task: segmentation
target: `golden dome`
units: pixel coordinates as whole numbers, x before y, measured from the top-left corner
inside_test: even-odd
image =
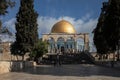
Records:
[[[67,21],[63,20],[62,20],[58,22],[52,27],[51,32],[52,33],[68,33],[72,34],[76,33],[76,32],[72,24]]]

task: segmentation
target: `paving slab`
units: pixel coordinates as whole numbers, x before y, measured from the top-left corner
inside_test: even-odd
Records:
[[[119,70],[112,68],[102,67],[94,65],[84,64],[80,64],[76,65],[64,65],[60,66],[46,65],[40,65],[35,67],[29,68],[24,69],[23,71],[19,71],[3,74],[0,75],[0,80],[120,80],[120,70]]]

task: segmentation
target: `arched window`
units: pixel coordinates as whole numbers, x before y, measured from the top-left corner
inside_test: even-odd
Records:
[[[65,42],[64,38],[60,37],[59,37],[57,41],[57,47],[60,49],[62,46],[65,47]]]

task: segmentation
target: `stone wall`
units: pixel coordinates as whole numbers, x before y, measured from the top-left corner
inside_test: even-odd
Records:
[[[31,61],[23,61],[25,62],[19,61],[0,61],[0,74],[6,73],[14,71],[21,71],[23,68],[36,66],[36,63]]]
[[[11,64],[10,62],[0,61],[0,74],[10,72],[10,68]]]
[[[9,42],[1,42],[0,45],[0,60],[17,60],[16,56],[12,55],[11,56],[10,47],[11,43]],[[29,53],[26,53],[24,56],[24,60],[28,59],[29,57]],[[20,56],[18,56],[18,60],[22,60],[22,57]]]
[[[10,60],[11,59],[10,52],[10,47],[11,43],[9,42],[4,42],[0,43],[0,48],[1,60]]]

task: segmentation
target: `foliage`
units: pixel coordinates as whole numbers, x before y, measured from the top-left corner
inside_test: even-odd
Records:
[[[13,7],[15,4],[16,3],[10,0],[0,0],[0,17],[2,15],[6,15],[4,14],[8,13],[7,8],[9,7]],[[0,28],[1,30],[2,24],[1,19],[0,21]]]
[[[10,48],[11,54],[17,57],[17,61],[18,59],[18,55],[20,56],[22,56],[17,53],[19,53],[19,46],[15,43],[17,42],[15,42],[11,44]]]
[[[17,42],[13,42],[10,47],[11,54],[14,55],[21,55],[19,50],[19,46],[15,43]]]
[[[1,28],[0,33],[1,34],[2,33],[6,33],[11,36],[12,36],[12,34],[9,30],[8,28],[5,27]]]
[[[13,2],[10,0],[0,0],[0,15],[6,15],[4,14],[8,13],[7,8],[9,7],[13,7],[15,4],[15,2]]]
[[[25,55],[26,52],[30,52],[35,48],[38,41],[37,25],[37,19],[38,15],[37,12],[35,12],[33,7],[35,6],[33,4],[34,0],[21,0],[19,11],[16,16],[17,20],[15,26],[17,32],[16,33],[16,40],[15,44],[20,47],[17,47],[17,51],[18,49],[19,51],[18,55]]]
[[[102,14],[100,15],[96,29],[94,31],[94,36],[93,40],[95,45],[97,49],[97,52],[101,54],[103,54],[107,53],[107,49],[106,51],[107,47],[107,44],[103,34],[103,30],[102,30],[104,26],[105,14],[104,13],[100,13]]]
[[[103,33],[104,31],[103,35],[104,35],[108,45],[109,49],[109,51],[113,52],[116,51],[117,48],[116,48],[118,45],[118,40],[120,40],[120,0],[111,0],[111,1],[108,7],[105,20],[104,24]]]
[[[35,47],[30,55],[30,58],[34,59],[35,61],[39,58],[43,56],[43,54],[47,53],[48,48],[47,50],[48,47],[48,43],[44,41],[44,42],[41,40],[39,40],[37,44],[36,49]]]
[[[108,5],[104,4],[102,10],[97,26],[94,31],[94,36],[93,40],[94,38],[94,43],[97,49],[97,52],[101,54],[103,54],[111,52],[115,52],[117,48],[116,47],[118,46],[118,42],[120,39],[120,0],[109,0],[108,4],[106,4]]]
[[[11,54],[16,55],[17,55],[18,52],[16,43],[15,42],[11,44],[10,48]]]

